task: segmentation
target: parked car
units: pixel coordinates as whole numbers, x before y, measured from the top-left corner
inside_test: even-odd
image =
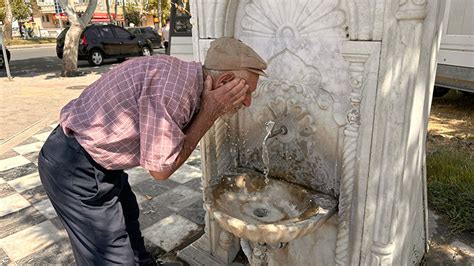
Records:
[[[78,60],[87,60],[91,66],[100,66],[106,58],[116,58],[120,61],[124,61],[126,57],[139,56],[148,56],[153,54],[153,46],[150,41],[136,36],[125,29],[114,25],[88,25],[81,35],[78,52]],[[65,28],[57,38],[56,51],[58,58],[62,59],[65,39],[68,28]]]
[[[3,55],[2,46],[1,44],[0,46],[0,69],[3,69],[5,67],[5,63]],[[9,63],[10,60],[10,56],[11,58],[10,51],[5,47],[8,60]]]
[[[151,41],[153,45],[153,48],[162,48],[161,44],[162,40],[161,36],[151,27],[135,27],[131,28],[127,28],[131,33],[137,35],[135,36],[140,37]]]

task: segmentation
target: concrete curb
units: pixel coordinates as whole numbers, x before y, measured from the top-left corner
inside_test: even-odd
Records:
[[[13,45],[7,46],[7,48],[13,50],[17,49],[30,48],[38,48],[51,47],[55,47],[56,45],[56,43],[50,43],[46,44],[35,44],[17,45]]]

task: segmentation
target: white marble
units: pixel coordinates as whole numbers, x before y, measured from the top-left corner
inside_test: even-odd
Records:
[[[38,152],[40,151],[44,143],[45,142],[39,141],[41,142],[35,142],[33,143],[20,146],[18,146],[12,149],[21,155],[28,154],[26,153]]]
[[[321,0],[202,1],[192,3],[194,48],[196,58],[203,60],[212,39],[224,36],[238,38],[256,50],[268,64],[268,77],[260,79],[257,90],[253,95],[252,106],[223,121],[218,121],[201,142],[204,190],[210,181],[236,165],[263,170],[261,155],[265,121],[272,120],[288,129],[288,134],[267,141],[270,157],[270,174],[281,176],[287,180],[339,197],[339,212],[336,220],[331,220],[330,230],[313,232],[313,240],[295,240],[286,254],[288,265],[402,265],[418,263],[426,250],[426,180],[424,170],[425,139],[434,79],[444,1],[410,0],[397,1],[379,0],[367,1],[349,0],[345,1]],[[232,261],[233,251],[237,247],[232,240],[222,243],[222,230],[209,216],[206,220],[206,236],[211,244],[201,249],[222,261]],[[331,241],[331,247],[324,246],[324,239]],[[269,265],[278,265],[277,261],[270,259]],[[326,251],[315,254],[314,249]]]
[[[21,155],[17,155],[19,156],[11,157],[6,159],[0,160],[0,171],[4,171],[12,169],[30,163],[30,161],[26,158]]]
[[[170,178],[170,179],[179,183],[183,184],[194,179],[203,177],[202,176],[202,174],[201,169],[185,164],[183,164]]]
[[[185,239],[191,234],[200,229],[196,224],[181,216],[176,214],[174,214],[161,220],[143,231],[143,235],[149,240],[167,252],[171,251],[181,243]]]
[[[52,132],[43,132],[45,133],[41,133],[33,136],[33,138],[38,139],[40,141],[41,141],[45,142],[51,133]]]
[[[23,197],[19,194],[16,194],[16,193],[9,196],[2,198],[0,198],[0,217],[2,217],[6,215],[20,210],[29,206],[30,206],[30,203]]]
[[[12,261],[17,261],[31,254],[42,250],[57,242],[64,237],[64,234],[59,231],[49,220],[8,236],[0,240],[0,246],[7,254]]]
[[[49,199],[47,199],[33,205],[35,209],[36,209],[47,218],[50,219],[51,219],[57,216],[57,214],[54,208]]]
[[[41,185],[41,182],[38,171],[34,173],[30,174],[7,182],[10,186],[14,188],[16,191],[20,193],[38,186]]]

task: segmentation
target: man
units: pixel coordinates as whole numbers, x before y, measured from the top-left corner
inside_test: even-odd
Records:
[[[167,54],[168,54],[169,40],[170,22],[169,18],[168,20],[167,18],[166,21],[165,26],[162,27],[162,37],[163,45],[165,48]]]
[[[39,173],[45,189],[69,236],[77,265],[128,264],[153,264],[153,259],[145,249],[138,221],[139,210],[137,202],[128,182],[128,176],[123,170],[141,165],[157,180],[167,179],[184,163],[206,132],[220,116],[234,112],[242,106],[251,106],[251,94],[256,88],[259,75],[263,75],[266,64],[252,49],[241,42],[231,38],[222,38],[212,42],[203,67],[195,62],[185,62],[169,56],[144,57],[126,62],[116,67],[84,90],[80,97],[67,104],[61,111],[60,124],[51,134],[41,150],[39,158]]]

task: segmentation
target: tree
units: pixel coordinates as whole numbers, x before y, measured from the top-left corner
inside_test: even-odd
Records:
[[[160,21],[161,22],[162,22],[167,18],[169,17],[170,13],[171,5],[171,1],[169,0],[149,0],[149,3],[147,7],[147,11],[152,12],[153,12],[159,16],[159,14],[158,10],[159,10],[158,6],[161,2],[161,17],[159,17]]]
[[[132,23],[138,26],[141,20],[140,16],[140,12],[135,4],[129,3],[127,3],[126,6],[126,11],[125,18],[128,23]]]
[[[114,23],[114,21],[111,15],[110,10],[110,5],[109,0],[105,0],[107,13],[109,20],[110,23]]]
[[[97,4],[97,0],[89,0],[86,10],[81,16],[75,11],[74,5],[74,1],[60,0],[60,3],[63,9],[68,15],[68,19],[70,23],[70,26],[65,38],[65,41],[63,53],[63,67],[62,76],[73,76],[77,75],[77,70],[78,48],[80,36],[83,31],[87,25],[90,21],[96,8]]]
[[[37,0],[30,0],[30,4],[32,12],[34,17],[41,17],[41,10],[39,6],[38,5]]]
[[[18,20],[23,20],[27,19],[30,15],[30,11],[29,7],[25,4],[24,0],[11,0],[12,13],[13,17],[17,19]]]
[[[4,30],[3,34],[6,41],[7,41],[11,40],[12,36],[12,24],[13,16],[12,11],[11,4],[10,0],[4,0],[5,10],[5,16],[3,21],[4,23]]]

